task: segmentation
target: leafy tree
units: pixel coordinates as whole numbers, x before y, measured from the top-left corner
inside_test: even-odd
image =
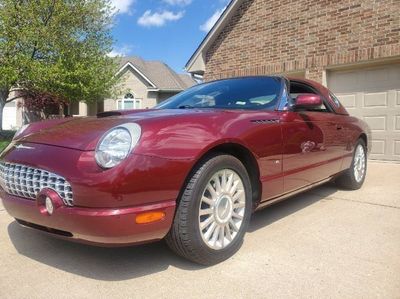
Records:
[[[111,51],[112,44],[111,29],[113,18],[111,5],[109,0],[0,0],[0,124],[2,124],[3,109],[6,103],[26,94],[33,90],[37,93],[53,94],[55,98],[68,99],[72,101],[95,101],[106,96],[114,85],[115,63],[106,54]],[[13,90],[17,91],[15,97],[9,98]]]

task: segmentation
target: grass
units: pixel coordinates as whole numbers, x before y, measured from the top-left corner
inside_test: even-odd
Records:
[[[2,130],[4,131],[0,131],[0,152],[4,150],[8,145],[11,141],[15,133],[15,131],[7,130]]]
[[[1,140],[0,143],[0,152],[2,152],[8,145],[11,141],[12,140]]]

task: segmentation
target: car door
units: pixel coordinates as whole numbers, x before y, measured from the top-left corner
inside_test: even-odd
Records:
[[[340,171],[342,161],[346,145],[346,137],[343,128],[341,124],[342,120],[340,116],[334,113],[327,102],[319,109],[283,112],[281,117],[283,140],[283,160],[284,192],[290,192],[322,180]],[[315,90],[301,82],[304,86],[298,87],[291,92],[292,97],[302,93],[317,93]]]

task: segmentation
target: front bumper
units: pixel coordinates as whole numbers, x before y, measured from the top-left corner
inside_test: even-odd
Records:
[[[122,246],[142,243],[154,241],[162,239],[168,232],[173,220],[175,207],[175,200],[166,201],[147,205],[119,208],[91,208],[69,207],[55,203],[55,209],[52,215],[44,211],[42,203],[38,200],[34,201],[7,194],[4,190],[0,188],[0,196],[4,206],[8,213],[17,220],[20,224],[46,232],[56,236],[80,242],[104,246]],[[165,218],[156,222],[145,224],[136,224],[135,220],[137,215],[142,212],[161,211],[165,213]]]
[[[109,170],[100,169],[94,160],[94,152],[88,152],[41,144],[26,143],[24,147],[9,146],[0,156],[0,160],[10,163],[15,163],[56,173],[64,178],[71,184],[73,193],[73,206],[67,206],[54,197],[57,204],[53,214],[43,213],[43,204],[38,197],[29,199],[15,195],[8,194],[0,187],[0,196],[6,209],[10,215],[18,220],[21,224],[74,240],[105,245],[127,245],[147,242],[163,238],[171,227],[178,195],[190,166],[188,161],[174,160],[148,156],[132,154],[122,163],[118,166]],[[165,216],[162,220],[146,224],[136,224],[136,214],[146,211],[164,212]]]

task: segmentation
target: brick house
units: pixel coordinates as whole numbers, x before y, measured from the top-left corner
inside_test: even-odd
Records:
[[[396,0],[283,0],[279,1],[257,0],[233,0],[187,63],[186,68],[188,72],[203,76],[206,81],[227,77],[272,74],[283,74],[295,77],[303,77],[317,81],[327,86],[339,97],[350,113],[366,120],[371,127],[373,135],[372,159],[400,160],[400,2]]]

